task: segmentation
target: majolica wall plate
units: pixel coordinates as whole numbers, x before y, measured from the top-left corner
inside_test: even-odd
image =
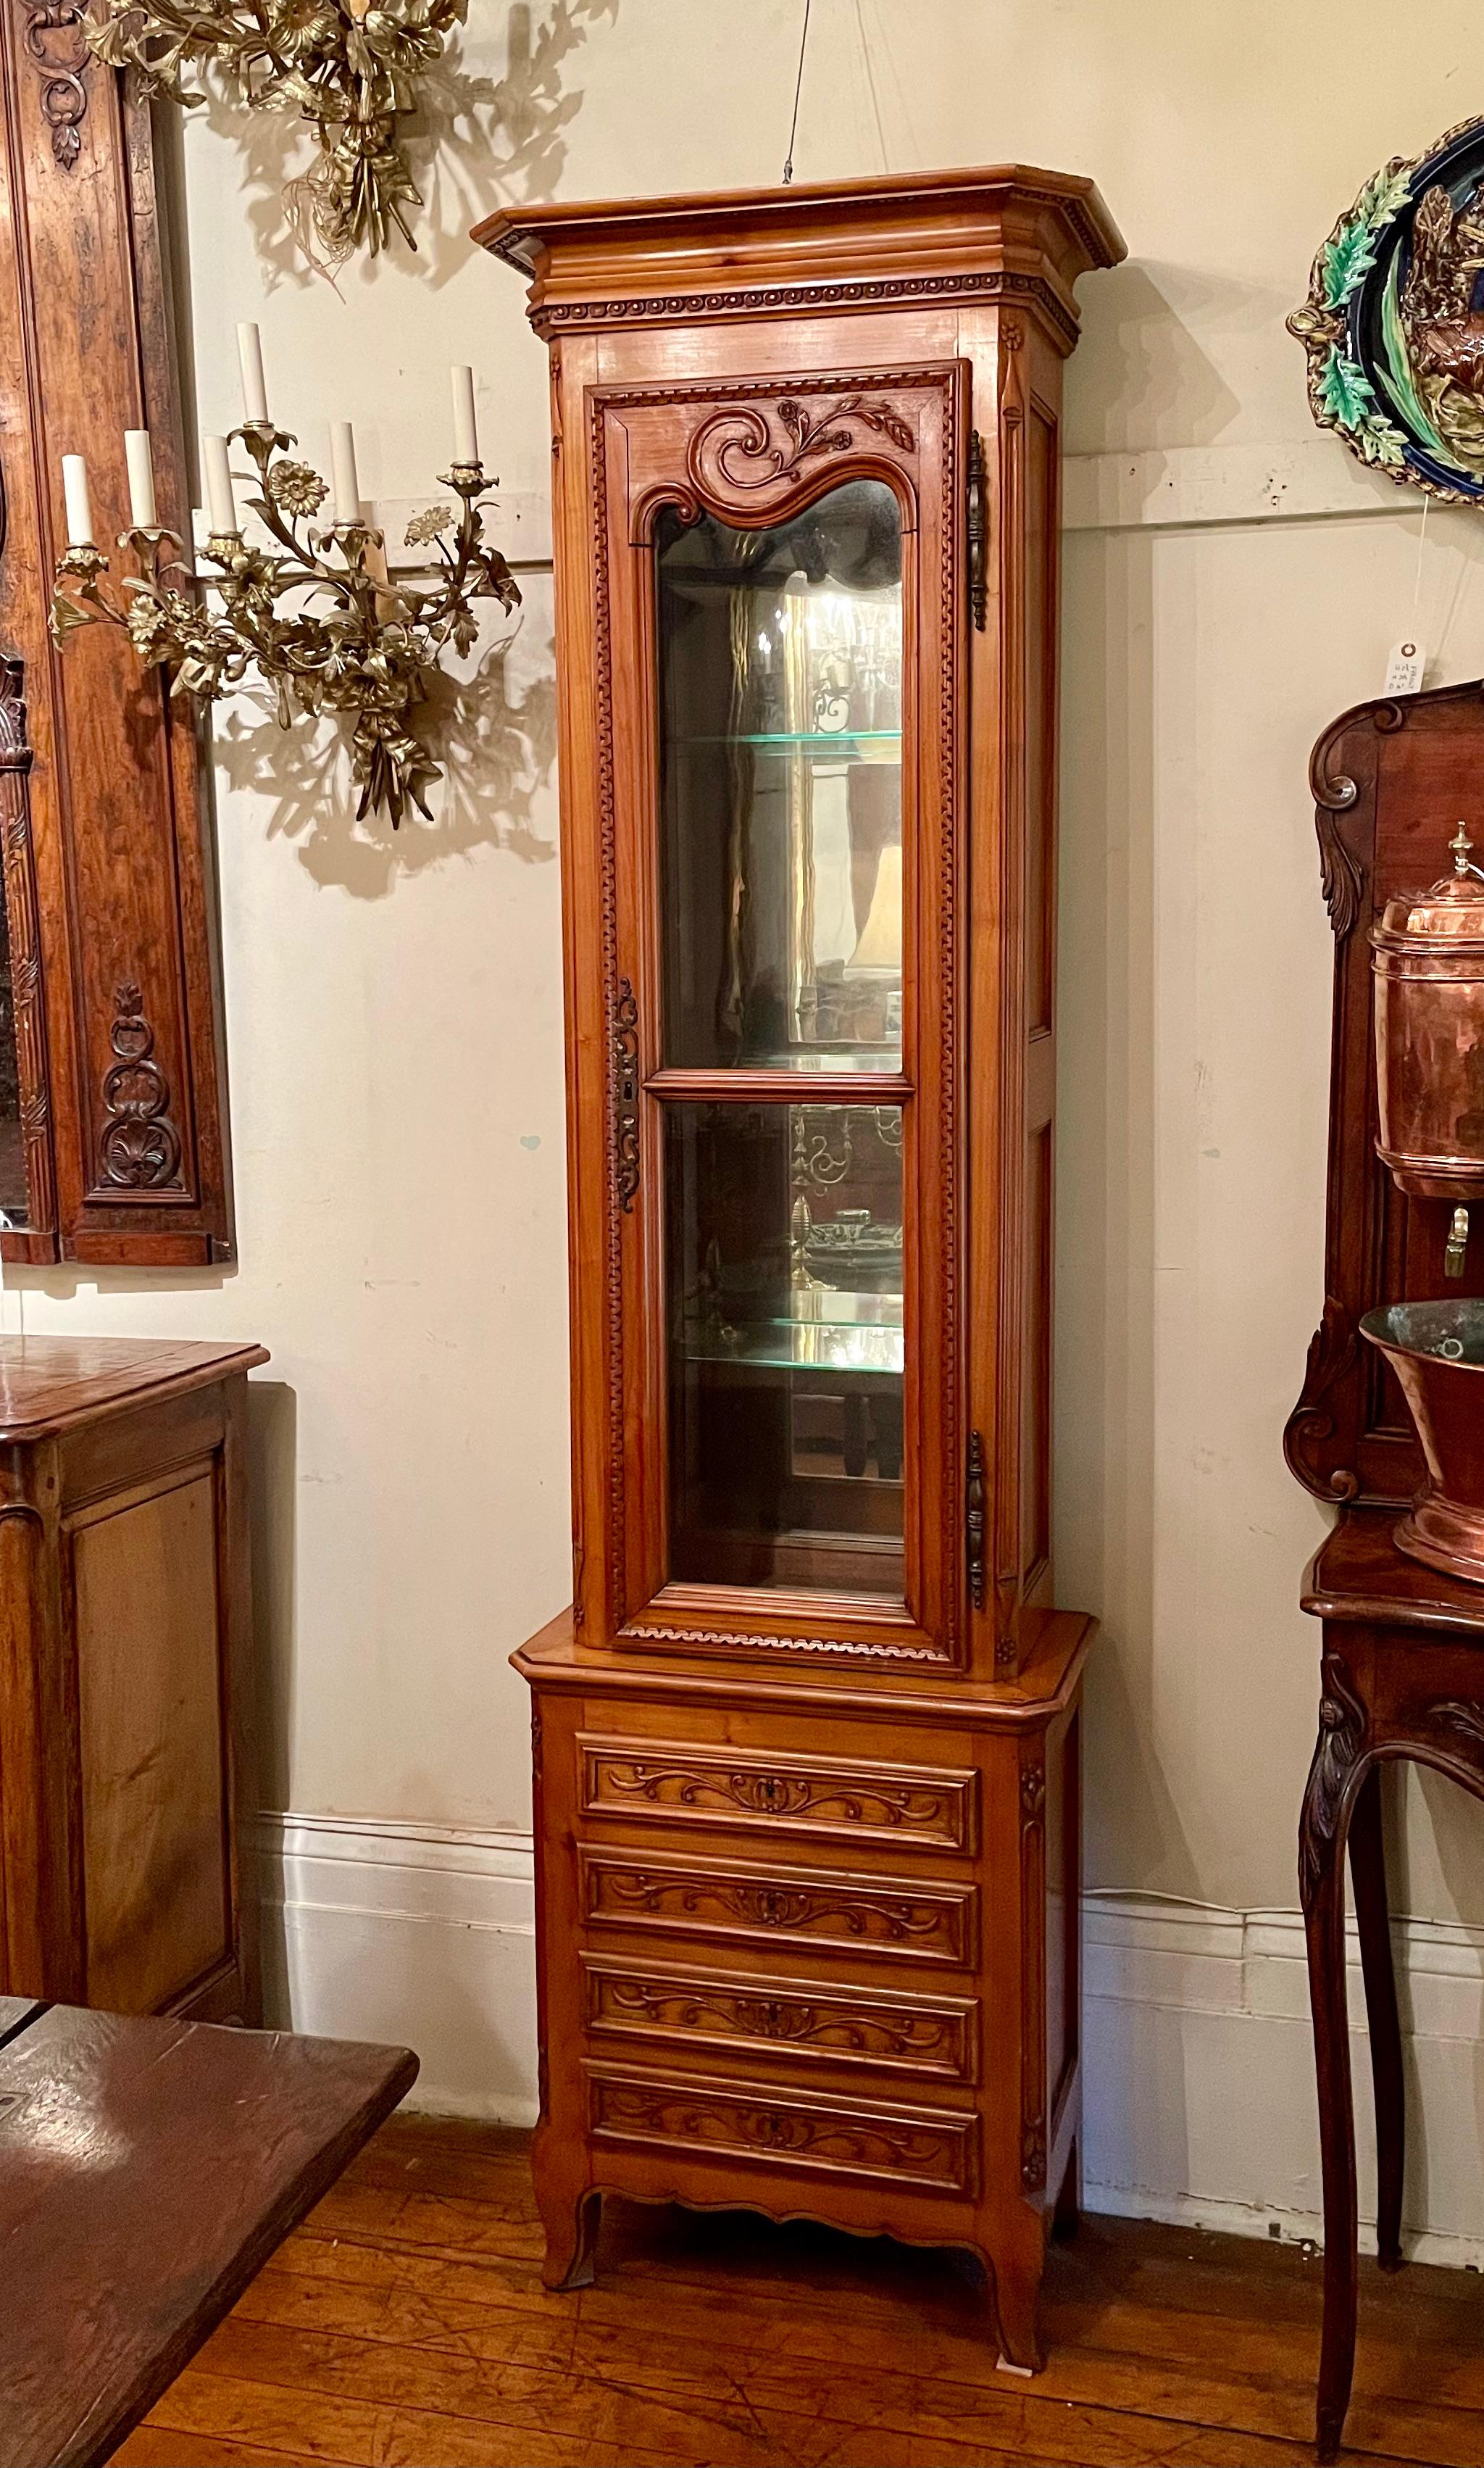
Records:
[[[1356,455],[1391,477],[1454,503],[1484,500],[1484,119],[1474,118],[1455,128],[1419,158],[1395,158],[1366,185],[1314,261],[1309,301],[1287,323],[1307,347],[1311,407],[1318,424],[1334,429]]]

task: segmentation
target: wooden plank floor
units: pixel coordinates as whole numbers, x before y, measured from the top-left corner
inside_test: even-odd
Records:
[[[1045,2309],[1052,2362],[1033,2383],[998,2374],[972,2279],[954,2259],[750,2218],[608,2205],[594,2288],[567,2297],[543,2293],[523,2135],[411,2118],[389,2124],[291,2240],[117,2458],[137,2468],[326,2462],[339,2468],[951,2468],[1113,2463],[1124,2468],[1249,2468],[1308,2458],[1319,2319],[1319,2264],[1297,2249],[1095,2218],[1051,2255]],[[1364,2268],[1360,2356],[1346,2459],[1479,2468],[1484,2461],[1484,2288],[1477,2275],[1413,2267],[1390,2281]]]

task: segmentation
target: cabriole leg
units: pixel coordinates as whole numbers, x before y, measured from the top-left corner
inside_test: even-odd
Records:
[[[1390,1933],[1382,1827],[1381,1772],[1379,1764],[1371,1769],[1355,1798],[1348,1847],[1366,2000],[1374,2091],[1378,2165],[1378,2255],[1382,2269],[1398,2270],[1404,2262],[1401,2240],[1404,2169],[1404,2097],[1400,2023]]]
[[[1348,1669],[1336,1653],[1325,1653],[1318,1738],[1305,1796],[1300,1828],[1299,1881],[1305,1917],[1318,2093],[1325,2237],[1323,2330],[1316,2417],[1317,2457],[1331,2463],[1337,2457],[1352,2384],[1357,2317],[1357,2200],[1354,2121],[1346,1996],[1344,1870],[1345,1839],[1368,1726],[1366,1712],[1349,1683]]]
[[[1013,2249],[998,2243],[993,2255],[986,2254],[997,2324],[1001,2368],[1023,2374],[1040,2372],[1045,2360],[1039,2326],[1039,2304],[1044,2258],[1044,2243],[1040,2219],[1025,2214],[1031,2232]]]
[[[595,2276],[594,2255],[601,2221],[601,2195],[590,2191],[545,2196],[537,2181],[537,2202],[546,2234],[546,2251],[541,2274],[543,2285],[554,2291],[573,2291],[591,2285]]]

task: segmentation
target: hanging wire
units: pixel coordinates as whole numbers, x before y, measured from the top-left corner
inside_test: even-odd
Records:
[[[891,169],[871,46],[866,31],[862,10],[862,0],[855,0],[855,12],[860,54],[868,99],[874,119],[878,148],[882,172]]]
[[[1419,535],[1413,606],[1411,615],[1411,633],[1415,639],[1417,631],[1417,620],[1423,582],[1425,546],[1428,506],[1431,498],[1425,494]]]
[[[884,19],[884,0],[868,0],[870,12],[876,23],[876,55],[883,58],[895,90],[897,110],[905,132],[913,162],[921,166],[924,160],[923,148],[908,103],[895,48],[889,36]],[[860,14],[862,0],[856,0],[857,19]]]
[[[811,0],[805,0],[795,91],[787,155],[782,173],[782,185],[789,185],[793,177],[793,158],[798,124],[803,77],[810,26]]]

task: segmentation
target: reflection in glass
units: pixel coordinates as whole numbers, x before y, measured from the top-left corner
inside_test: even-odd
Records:
[[[901,517],[893,491],[881,481],[853,481],[801,514],[765,531],[738,531],[707,514],[689,526],[668,509],[657,526],[666,1061],[670,1065],[899,1069],[902,1050],[902,622]]]
[[[11,1227],[24,1228],[29,1221],[29,1192],[22,1121],[11,955],[8,916],[4,900],[0,896],[0,1210]]]
[[[685,1104],[667,1107],[666,1206],[669,1314],[670,1577],[696,1582],[826,1589],[903,1598],[902,1112],[888,1106]]]

